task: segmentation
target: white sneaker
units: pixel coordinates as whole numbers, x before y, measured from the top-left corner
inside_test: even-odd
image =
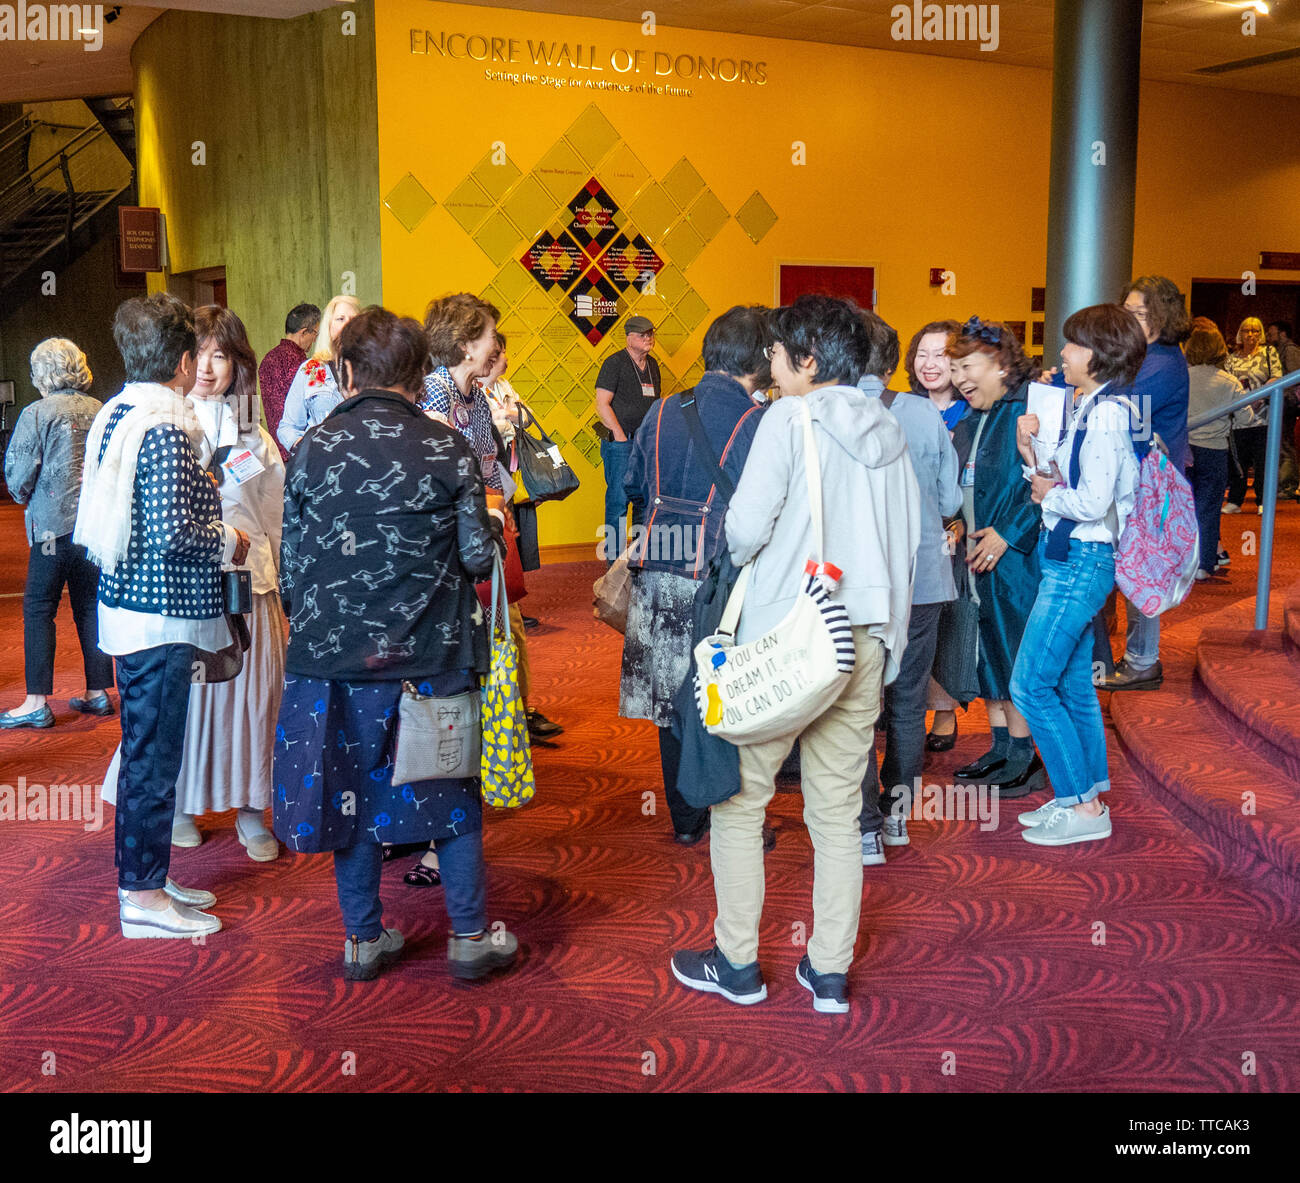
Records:
[[[1047,846],[1060,846],[1110,837],[1112,832],[1109,807],[1103,806],[1101,814],[1095,817],[1089,817],[1070,807],[1054,810],[1042,824],[1022,831],[1022,839],[1033,844]]]
[[[1241,513],[1241,506],[1235,503],[1229,502],[1223,505],[1221,512],[1229,515]]]
[[[885,865],[886,859],[882,835],[878,830],[861,836],[862,866],[872,866]]]
[[[909,846],[910,840],[907,828],[907,821],[905,817],[889,814],[883,820],[883,841],[885,846]]]
[[[1045,822],[1052,813],[1058,809],[1071,807],[1058,805],[1056,799],[1052,798],[1034,810],[1021,813],[1017,818],[1018,823],[1025,827],[1032,828]]]

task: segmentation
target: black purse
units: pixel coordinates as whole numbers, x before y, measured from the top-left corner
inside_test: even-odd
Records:
[[[222,572],[223,605],[232,640],[230,644],[215,652],[195,647],[195,660],[199,667],[196,671],[195,681],[202,684],[227,682],[237,677],[243,668],[244,656],[251,644],[251,636],[244,616],[252,611],[251,573],[243,568]]]
[[[517,450],[519,475],[529,500],[535,504],[562,500],[578,489],[580,482],[573,470],[563,458],[558,447],[521,402],[519,409],[514,443]],[[529,426],[536,426],[540,436],[533,436],[525,429]]]
[[[969,576],[965,563],[964,552],[954,557],[954,578],[957,588],[957,598],[943,605],[938,630],[938,640],[932,675],[948,695],[964,707],[980,695],[978,675],[979,606],[970,596]]]

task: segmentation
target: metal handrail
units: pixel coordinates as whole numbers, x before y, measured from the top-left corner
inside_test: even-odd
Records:
[[[63,169],[67,161],[76,156],[103,138],[108,138],[108,134],[103,128],[96,128],[95,133],[74,148],[70,147],[80,136],[69,142],[69,148],[54,155],[16,180],[0,192],[0,225],[5,225],[17,219],[40,199],[40,192],[36,187],[45,177]]]
[[[1261,631],[1268,628],[1269,605],[1276,504],[1284,408],[1283,393],[1287,388],[1300,385],[1300,370],[1296,370],[1244,395],[1240,398],[1196,417],[1188,423],[1188,432],[1248,407],[1266,398],[1269,402],[1265,462],[1262,525],[1257,582],[1255,629]],[[1257,499],[1260,478],[1257,470],[1255,477]]]
[[[39,164],[28,169],[27,173],[11,182],[4,190],[0,190],[0,204],[12,189],[24,184],[30,185],[39,179],[36,175],[44,170],[54,171],[46,166],[52,165],[57,169],[61,158],[74,156],[100,137],[108,133],[98,124],[91,124]],[[88,136],[83,143],[74,148],[78,141]]]

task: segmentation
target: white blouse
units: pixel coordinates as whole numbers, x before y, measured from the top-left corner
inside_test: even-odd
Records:
[[[1126,405],[1109,399],[1097,404],[1089,413],[1088,429],[1079,454],[1080,475],[1076,488],[1061,484],[1048,491],[1042,502],[1043,527],[1050,532],[1064,517],[1077,521],[1070,538],[1116,545],[1135,503],[1139,466],[1133,450],[1130,410]],[[1091,395],[1078,399],[1067,430],[1052,456],[1063,477],[1068,478],[1071,455],[1081,415],[1102,393],[1104,385]],[[1026,479],[1032,478],[1034,469],[1025,467]]]

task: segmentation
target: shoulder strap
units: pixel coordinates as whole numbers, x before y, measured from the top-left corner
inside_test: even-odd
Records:
[[[729,502],[735,491],[734,483],[725,472],[714,455],[703,426],[696,404],[695,390],[691,390],[681,396],[681,407],[692,439],[696,447],[709,462],[714,471],[715,482]]]
[[[799,405],[800,413],[803,423],[805,473],[812,532],[816,547],[816,559],[819,566],[824,560],[824,545],[820,470],[819,455],[815,439],[811,414],[804,398],[800,396]]]

